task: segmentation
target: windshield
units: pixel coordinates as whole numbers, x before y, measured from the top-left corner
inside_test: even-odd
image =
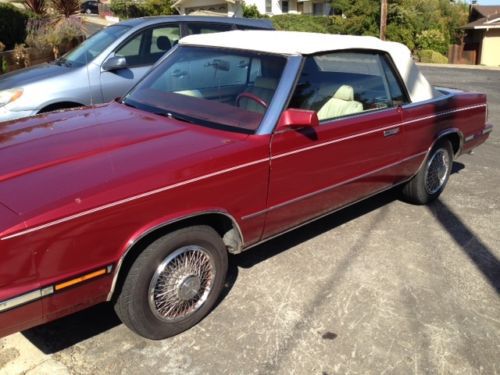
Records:
[[[62,58],[63,62],[73,65],[82,66],[93,60],[113,42],[130,29],[129,27],[121,25],[113,25],[102,30],[96,33]]]
[[[215,48],[189,47],[183,46],[178,48],[139,83],[124,99],[125,104],[159,114],[202,125],[252,133],[257,130],[272,99],[286,63],[286,57],[252,52]]]

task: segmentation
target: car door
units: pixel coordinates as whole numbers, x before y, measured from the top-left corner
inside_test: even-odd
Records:
[[[289,107],[314,110],[318,113],[320,127],[295,130],[291,129],[275,132],[271,142],[271,172],[267,214],[264,237],[271,236],[362,198],[386,189],[404,178],[401,172],[401,150],[402,138],[400,102],[408,100],[402,92],[392,93],[387,77],[392,71],[387,71],[386,56],[382,54],[353,51],[330,53],[307,57],[304,66]]]
[[[110,55],[106,61],[113,56],[118,56],[125,57],[126,61],[126,67],[120,69],[106,70],[101,67],[101,88],[104,102],[110,101],[125,94],[150,70],[151,66],[173,46],[176,44],[180,37],[179,23],[170,23],[144,29],[134,34],[123,43]]]

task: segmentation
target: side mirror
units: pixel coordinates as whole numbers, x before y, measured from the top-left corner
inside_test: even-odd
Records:
[[[319,126],[319,120],[316,112],[311,110],[296,109],[290,108],[283,112],[278,123],[277,130],[282,130],[288,128],[313,128]]]
[[[110,71],[122,69],[127,67],[127,62],[125,57],[121,56],[113,56],[104,62],[103,67],[102,65],[103,70],[108,71]]]

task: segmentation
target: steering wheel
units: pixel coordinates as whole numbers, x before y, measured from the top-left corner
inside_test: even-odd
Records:
[[[262,99],[254,94],[253,94],[249,92],[243,92],[239,94],[236,99],[236,105],[239,106],[240,102],[240,101],[242,98],[246,98],[251,100],[260,105],[266,109],[268,106],[268,104]]]

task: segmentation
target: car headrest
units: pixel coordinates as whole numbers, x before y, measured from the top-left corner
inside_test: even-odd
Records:
[[[275,89],[277,85],[277,80],[274,78],[270,78],[261,76],[256,78],[254,86],[256,87],[263,88],[271,90]]]
[[[354,99],[354,91],[352,87],[347,85],[343,85],[338,88],[333,97],[337,99],[343,100],[346,101],[353,101]]]
[[[164,36],[161,36],[157,38],[157,42],[156,43],[159,50],[165,51],[169,50],[172,46],[171,47],[171,43],[168,37]]]

